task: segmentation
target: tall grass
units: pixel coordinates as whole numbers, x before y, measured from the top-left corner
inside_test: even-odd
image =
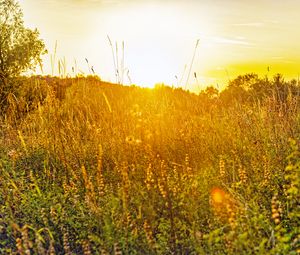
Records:
[[[268,92],[258,90],[261,79],[254,89],[241,94],[233,82],[222,94],[208,89],[197,95],[163,86],[153,89],[107,84],[93,78],[59,79],[51,78],[30,78],[22,81],[24,90],[17,98],[11,102],[5,116],[1,121],[0,154],[0,251],[4,254],[220,254],[299,254],[299,140],[299,99],[296,92],[300,89],[291,83],[279,83],[273,88],[273,82],[269,82]]]

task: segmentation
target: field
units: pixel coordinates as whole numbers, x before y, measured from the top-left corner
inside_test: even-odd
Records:
[[[250,74],[237,77],[221,92],[211,86],[197,95],[181,89],[158,85],[153,89],[105,83],[96,77],[59,78],[43,77],[18,78],[13,81],[16,92],[9,94],[1,115],[0,152],[0,254],[200,254],[300,254],[300,191],[300,156],[299,152],[300,122],[300,87],[297,81],[285,81],[280,75],[270,78]]]

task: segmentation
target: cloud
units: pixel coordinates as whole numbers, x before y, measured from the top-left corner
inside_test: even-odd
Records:
[[[120,0],[63,0],[65,1],[57,0],[44,0],[44,4],[45,3],[52,5],[58,5],[68,7],[73,7],[80,6],[85,8],[86,7],[104,6],[117,5],[122,3],[122,1]]]
[[[226,44],[235,45],[248,46],[252,46],[255,45],[243,39],[232,38],[222,37],[211,37],[212,42],[220,44]]]
[[[246,23],[236,23],[232,25],[236,26],[249,27],[261,27],[265,26],[265,23],[261,22],[248,22]]]
[[[271,59],[278,60],[283,60],[285,58],[281,56],[274,56],[270,58],[273,58]]]

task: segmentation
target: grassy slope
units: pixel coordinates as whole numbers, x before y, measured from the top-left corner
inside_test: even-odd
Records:
[[[66,81],[38,80],[26,80],[26,86],[41,94],[39,99],[31,99],[31,111],[20,118],[20,101],[11,102],[6,119],[2,121],[0,148],[0,252],[7,253],[19,251],[20,254],[72,254],[107,254],[116,254],[120,251],[126,254],[299,254],[299,210],[296,202],[299,197],[299,165],[297,143],[289,138],[299,138],[299,120],[298,97],[290,98],[283,103],[269,97],[254,104],[231,103],[225,107],[220,99],[206,95],[198,96],[163,86],[154,90],[106,84],[92,79]]]

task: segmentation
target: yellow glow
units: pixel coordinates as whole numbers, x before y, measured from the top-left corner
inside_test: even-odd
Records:
[[[270,66],[269,76],[279,72],[284,74],[288,78],[297,78],[299,72],[300,48],[298,43],[300,39],[300,34],[294,29],[300,26],[300,17],[298,13],[300,2],[291,0],[279,1],[264,0],[244,1],[226,0],[216,3],[212,1],[192,0],[183,1],[133,0],[124,1],[118,0],[67,0],[63,1],[57,0],[38,1],[34,0],[20,0],[24,13],[25,24],[31,27],[37,27],[46,43],[49,53],[44,59],[44,72],[51,74],[50,55],[54,53],[55,41],[58,41],[56,59],[66,59],[68,73],[71,74],[76,61],[77,71],[88,74],[89,70],[85,58],[89,59],[89,64],[94,67],[95,72],[104,80],[115,82],[115,73],[111,49],[106,35],[109,35],[114,45],[118,41],[119,65],[122,58],[121,45],[125,41],[124,64],[125,71],[124,83],[129,85],[128,70],[130,78],[134,84],[153,87],[155,83],[165,83],[169,85],[180,86],[194,90],[203,89],[206,85],[217,84],[221,88],[231,79],[239,74],[249,72],[256,72],[261,75],[266,75],[267,66]],[[201,40],[197,50],[189,79],[188,74],[197,38]],[[53,73],[57,74],[57,65]],[[197,80],[194,76],[195,71],[197,75]]]
[[[222,190],[218,188],[214,188],[211,193],[212,198],[213,202],[219,204],[224,202],[225,200],[225,192]]]

